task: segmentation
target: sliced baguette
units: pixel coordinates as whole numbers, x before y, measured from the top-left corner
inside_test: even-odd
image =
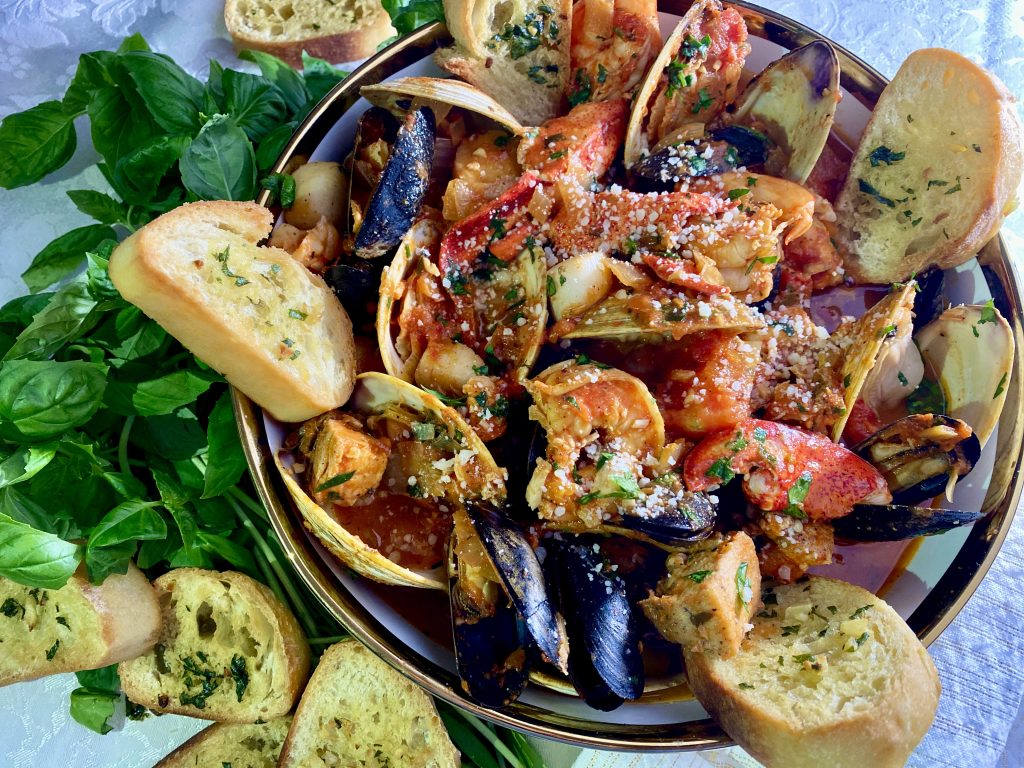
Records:
[[[710,654],[684,650],[688,679],[696,697],[738,743],[769,768],[865,768],[902,767],[934,719],[940,691],[938,675],[926,649],[898,614],[878,597],[859,587],[829,578],[809,577],[796,583],[764,591],[765,609],[754,620],[754,627],[736,655],[726,660]]]
[[[351,393],[356,370],[351,321],[325,281],[305,269],[284,250],[256,245],[270,233],[273,217],[269,210],[253,203],[214,201],[186,204],[155,219],[122,242],[112,253],[108,273],[122,295],[159,323],[178,340],[276,418],[290,423],[304,420],[342,405]]]
[[[283,716],[291,710],[307,678],[311,652],[295,619],[267,587],[240,573],[184,568],[171,571],[154,582],[164,617],[164,630],[152,652],[119,664],[122,688],[130,700],[157,712],[181,714],[231,723],[253,723]]]
[[[57,673],[95,669],[137,656],[153,647],[161,632],[161,616],[156,593],[144,575],[133,565],[129,565],[127,574],[111,574],[99,585],[90,584],[83,567],[60,590],[31,588],[0,577],[0,686]]]
[[[998,79],[958,53],[941,49],[925,49],[911,53],[883,93],[862,138],[835,208],[840,225],[837,239],[846,256],[845,269],[857,283],[899,283],[933,265],[946,269],[967,262],[998,230],[1005,216],[1013,209],[1024,163],[1021,126],[1012,95]]]
[[[460,765],[459,753],[453,745],[432,701],[425,692],[393,669],[356,641],[348,640],[330,647],[322,657],[301,699],[281,754],[279,768],[315,768],[341,766],[399,766],[406,768],[455,768]]]
[[[302,66],[301,51],[331,62],[350,62],[370,56],[375,53],[379,44],[395,34],[388,15],[378,0],[335,0],[329,3],[322,0],[226,0],[224,11],[225,24],[237,50],[254,49],[274,54],[296,68]]]
[[[570,19],[572,0],[552,0],[545,2],[522,0],[503,2],[496,0],[444,0],[444,10],[448,27],[456,43],[454,47],[438,51],[435,58],[441,67],[479,88],[509,110],[520,123],[531,126],[538,125],[560,114],[569,85],[570,69]]]
[[[188,740],[154,766],[154,768],[236,768],[275,768],[285,738],[292,720],[291,715],[260,724],[240,724],[218,723],[211,725]]]

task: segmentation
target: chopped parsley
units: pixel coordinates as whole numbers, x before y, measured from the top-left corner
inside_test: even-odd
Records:
[[[706,34],[698,40],[691,35],[687,34],[684,38],[683,42],[680,48],[680,54],[688,60],[698,57],[705,58],[711,45],[711,40],[710,35]]]
[[[803,509],[803,505],[812,483],[812,476],[810,471],[804,471],[796,481],[787,491],[787,499],[788,503],[787,507],[783,510],[785,514],[800,519],[806,518],[806,514]]]
[[[596,464],[596,469],[599,470],[610,460],[614,458],[614,453],[605,451],[600,453],[598,460]]]
[[[698,92],[698,99],[693,108],[692,109],[692,114],[699,114],[702,110],[710,108],[714,102],[706,88],[701,88]]]
[[[997,323],[997,313],[995,308],[993,299],[989,299],[980,309],[980,318],[977,324],[993,323]]]
[[[589,76],[583,68],[577,68],[574,78],[573,90],[568,97],[570,105],[574,107],[586,102],[591,99],[592,84]]]
[[[566,155],[566,151],[561,149],[553,152],[549,155],[549,160],[556,160],[561,158]]]
[[[868,604],[858,608],[848,617],[852,620],[858,618],[868,610],[874,606]]]
[[[961,184],[961,177],[957,175],[956,180],[956,185],[947,190],[944,194],[949,195],[962,191]]]
[[[800,625],[788,625],[782,627],[782,636],[785,637],[790,636],[797,633],[800,629]],[[781,656],[779,662],[781,665]]]
[[[736,188],[728,191],[728,196],[729,200],[733,201],[737,200],[750,193],[750,189],[746,188]]]
[[[546,285],[546,292],[549,297],[554,296],[557,292],[557,286],[552,276],[548,274]]]
[[[427,392],[435,396],[445,404],[451,407],[458,407],[466,405],[466,397],[453,397],[446,395],[440,391],[425,387],[423,389]]]
[[[950,182],[943,180],[934,179],[927,182],[927,188],[938,187],[942,187],[947,186]]]
[[[734,453],[736,453],[742,450],[748,445],[748,441],[744,437],[742,431],[738,431],[735,439],[727,443],[726,447]]]
[[[235,686],[237,701],[241,702],[245,692],[249,683],[249,675],[247,670],[245,657],[235,654],[232,658],[230,665],[231,675],[235,682]]]
[[[873,150],[869,156],[869,160],[872,167],[877,167],[882,164],[891,165],[896,162],[903,160],[905,156],[906,152],[893,152],[889,147],[882,145]]]
[[[20,610],[20,618],[24,618],[25,614],[25,607],[20,603],[10,596],[0,606],[0,614],[9,618],[14,618]]]
[[[741,562],[736,571],[735,580],[738,600],[741,606],[745,608],[749,605],[753,595],[752,585],[748,577],[748,564],[745,562]]]
[[[880,332],[880,338],[884,339],[895,335],[897,330],[897,326],[895,324],[891,324],[884,327]]]
[[[671,99],[679,89],[691,86],[693,82],[693,76],[689,74],[685,74],[687,64],[679,59],[672,59],[666,69],[666,73],[668,80],[668,86],[666,92],[666,97]]]
[[[288,316],[293,319],[304,321],[308,318],[308,314],[299,310],[295,309],[288,309]]]
[[[612,366],[592,360],[590,357],[584,354],[579,354],[575,359],[575,363],[578,365],[592,365],[599,369],[610,369]]]
[[[753,437],[757,442],[764,443],[767,437],[767,433],[765,429],[761,427],[756,427],[753,431]]]
[[[909,414],[939,414],[945,412],[945,398],[941,387],[938,383],[925,378],[913,392],[908,395],[906,406]]]
[[[738,685],[739,688],[743,690],[752,690],[755,686],[751,684],[744,682],[740,682]]]
[[[882,195],[875,187],[863,179],[859,179],[858,182],[859,190],[863,193],[875,198],[878,202],[891,208],[895,207],[896,203],[891,199]]]
[[[723,457],[714,462],[704,475],[707,477],[720,479],[721,484],[729,483],[736,475],[730,465],[730,457]]]
[[[707,577],[714,572],[711,570],[701,570],[703,571],[698,571],[688,574],[687,578],[696,583],[702,583]]]
[[[215,254],[215,258],[221,263],[221,271],[226,277],[233,278],[237,287],[240,287],[249,284],[250,281],[244,277],[236,274],[232,272],[228,265],[229,254],[231,248],[227,247],[222,252]]]
[[[46,652],[46,657],[47,661],[52,661],[54,658],[59,648],[60,644],[60,640],[58,638],[53,644]]]
[[[357,472],[354,471],[338,474],[318,485],[314,490],[315,492],[319,492],[342,485],[352,479]]]
[[[994,399],[998,398],[1005,390],[1005,386],[1008,377],[1008,373],[1004,373],[1000,380],[994,393],[993,398]]]
[[[907,387],[909,382],[907,378],[902,371],[897,371],[897,378],[901,385],[902,386]]]

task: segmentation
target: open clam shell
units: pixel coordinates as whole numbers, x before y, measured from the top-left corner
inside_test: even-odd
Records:
[[[745,126],[767,134],[774,144],[765,161],[765,173],[802,183],[807,179],[821,154],[833,123],[840,95],[839,84],[840,68],[836,52],[827,42],[819,40],[792,51],[769,65],[750,82],[737,101],[735,110],[728,120],[729,124]]]
[[[420,106],[430,106],[438,123],[442,121],[451,107],[459,107],[488,118],[507,129],[517,136],[521,136],[526,129],[517,119],[500,104],[482,91],[471,85],[456,79],[425,77],[406,77],[363,87],[360,92],[362,96],[375,105],[401,115]]]
[[[832,338],[847,349],[842,358],[841,371],[845,411],[834,424],[832,430],[832,440],[839,441],[848,419],[869,375],[881,356],[885,347],[896,339],[909,334],[912,328],[912,313],[915,296],[915,284],[911,281],[887,294],[854,323],[840,327]]]
[[[424,260],[435,261],[441,238],[441,231],[436,223],[428,219],[422,219],[413,225],[401,243],[391,264],[384,268],[380,281],[376,323],[377,338],[381,355],[386,371],[391,375],[408,382],[412,382],[415,369],[424,351],[423,345],[399,328],[398,317],[412,313],[418,300],[416,291],[411,289],[410,283],[423,267]]]
[[[370,371],[359,376],[353,396],[345,410],[364,419],[371,430],[392,436],[388,475],[396,459],[402,461],[400,475],[417,478],[409,487],[423,488],[421,501],[437,503],[443,513],[443,507],[481,499],[499,504],[505,499],[505,471],[498,466],[482,442],[455,410],[445,405],[436,397],[392,376]],[[427,570],[415,570],[398,564],[341,525],[331,511],[315,502],[295,471],[295,461],[278,456],[276,462],[285,484],[306,525],[329,550],[356,573],[379,582],[393,585],[446,590],[448,580],[443,565]],[[416,452],[401,452],[395,448],[401,441],[431,443],[430,462],[420,466],[403,458]],[[376,494],[384,490],[383,483],[369,493]]]
[[[983,448],[996,427],[1006,398],[1007,384],[1012,371],[1015,351],[1013,331],[995,306],[989,305],[963,305],[950,308],[918,333],[915,340],[926,365],[936,373],[946,401],[946,415],[963,421],[970,425]]]

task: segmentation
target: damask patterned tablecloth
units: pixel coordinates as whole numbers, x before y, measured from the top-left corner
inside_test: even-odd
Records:
[[[937,720],[909,764],[921,767],[1024,768],[1024,712],[1019,712],[1024,685],[1024,609],[1018,580],[1024,571],[1024,515],[1019,515],[989,575],[963,611],[931,649],[942,677],[943,693]],[[0,0],[0,117],[62,95],[82,51],[114,48],[124,35],[140,31],[155,49],[169,54],[193,73],[203,74],[212,57],[229,66],[240,66],[222,22],[222,0]],[[1024,0],[765,0],[761,5],[794,18],[842,44],[890,77],[911,50],[938,45],[961,51],[999,74],[1015,94],[1024,93]],[[0,765],[18,768],[73,765],[82,768],[132,768],[149,765],[204,725],[201,721],[175,716],[153,717],[101,737],[77,725],[67,715],[67,695],[76,684],[72,675],[63,675],[0,690]],[[102,177],[89,167],[94,155],[86,139],[66,169],[31,188],[0,192],[4,255],[0,263],[0,302],[25,292],[19,276],[36,252],[57,235],[87,222],[63,194],[69,189],[106,188]],[[650,756],[584,752],[553,744],[543,747],[553,768],[706,768],[710,766],[757,766],[739,749],[680,755]],[[1024,214],[1016,213],[1004,229],[1012,253],[1024,253]]]

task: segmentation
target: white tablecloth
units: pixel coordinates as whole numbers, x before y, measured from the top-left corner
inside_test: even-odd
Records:
[[[1018,711],[1024,691],[1024,618],[1019,583],[1024,567],[1024,515],[1020,515],[987,579],[958,618],[932,647],[944,688],[937,721],[910,763],[917,767],[1021,768],[1024,764],[1024,714]],[[189,70],[203,74],[210,57],[234,67],[238,64],[221,18],[221,0],[0,0],[0,116],[62,95],[82,51],[115,48],[123,35],[141,31],[155,49],[169,54]],[[1015,0],[765,0],[762,5],[797,19],[842,44],[891,77],[910,50],[938,45],[961,51],[998,73],[1016,95],[1024,91],[1024,2]],[[149,719],[102,737],[75,724],[67,715],[67,694],[76,684],[68,674],[0,690],[0,764],[14,768],[65,765],[81,768],[133,768],[150,765],[204,724],[174,715]],[[63,194],[69,189],[104,188],[99,172],[83,171],[94,159],[87,140],[68,166],[55,177],[26,189],[0,192],[4,255],[0,263],[0,301],[25,292],[19,276],[36,252],[56,235],[87,222]],[[677,756],[620,756],[571,750],[552,745],[549,750],[551,768],[562,768],[574,762],[578,768],[694,768],[756,765],[738,749]],[[1024,254],[1024,214],[1016,213],[1007,224],[1011,251]]]

